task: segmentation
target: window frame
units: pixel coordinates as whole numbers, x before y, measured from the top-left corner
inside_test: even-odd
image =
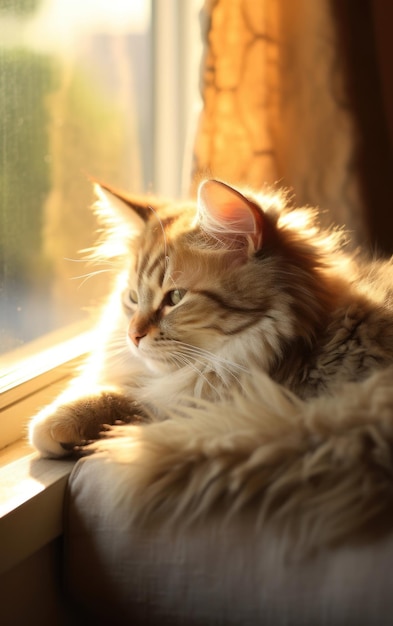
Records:
[[[195,56],[199,55],[192,33],[195,29],[195,16],[202,4],[202,0],[168,0],[165,6],[158,0],[151,0],[152,38],[153,42],[152,95],[152,135],[154,162],[152,175],[154,191],[167,197],[176,197],[188,191],[191,156],[190,145],[198,119],[199,109],[196,98],[198,78],[195,74]],[[55,392],[55,386],[61,384],[70,377],[73,369],[90,348],[89,321],[84,321],[54,332],[30,343],[24,348],[0,356],[0,451],[24,436],[25,420],[20,418],[20,413],[33,414],[40,405],[49,403]],[[168,66],[174,67],[176,71],[169,73],[165,71]],[[10,424],[9,417],[13,411],[15,424]],[[173,165],[180,162],[184,164],[183,168],[178,168]],[[188,54],[183,53],[186,46],[191,48]]]
[[[26,348],[0,356],[0,573],[4,573],[63,533],[62,508],[67,481],[75,460],[40,460],[37,454],[26,444],[27,422],[41,407],[49,403],[58,395],[92,347],[92,333],[88,327],[90,322],[84,322],[51,334],[29,344]],[[152,129],[153,152],[155,156],[152,175],[152,181],[155,191],[169,197],[176,197],[188,191],[191,159],[190,147],[199,114],[197,99],[199,77],[195,71],[196,58],[200,59],[201,43],[197,44],[192,35],[195,31],[195,14],[202,6],[202,0],[168,0],[165,4],[165,28],[157,28],[164,10],[161,0],[151,0],[152,31],[155,44],[153,52]],[[176,68],[169,81],[163,81],[168,64]],[[190,46],[191,41],[191,54],[184,54],[184,46]],[[173,167],[178,162],[183,162],[183,168]],[[172,170],[168,171],[168,163],[172,163]]]

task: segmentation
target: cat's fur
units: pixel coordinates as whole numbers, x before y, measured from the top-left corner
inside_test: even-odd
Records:
[[[319,231],[313,209],[288,210],[284,195],[241,192],[213,179],[201,184],[197,202],[175,203],[126,196],[100,185],[98,209],[105,234],[96,254],[119,265],[118,282],[97,329],[97,347],[79,376],[57,401],[31,420],[30,440],[44,456],[61,457],[71,448],[97,437],[103,425],[132,420],[130,425],[121,427],[121,437],[103,442],[112,461],[129,463],[129,480],[118,497],[130,499],[130,518],[189,521],[219,510],[224,518],[251,506],[259,523],[272,519],[318,543],[335,540],[390,512],[393,504],[393,294],[391,261],[365,261],[345,253],[342,231]]]

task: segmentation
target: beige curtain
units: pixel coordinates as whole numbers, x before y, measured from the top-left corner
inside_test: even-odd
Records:
[[[202,13],[204,52],[201,76],[201,89],[203,105],[194,151],[193,185],[194,189],[199,179],[206,176],[218,177],[231,183],[238,183],[260,188],[266,185],[283,185],[291,191],[294,204],[319,206],[324,210],[323,219],[326,223],[337,222],[352,230],[355,244],[368,242],[368,233],[358,173],[354,165],[359,142],[358,132],[348,100],[344,65],[340,53],[334,17],[329,0],[207,0]]]

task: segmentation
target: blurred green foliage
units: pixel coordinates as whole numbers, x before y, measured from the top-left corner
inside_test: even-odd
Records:
[[[54,62],[50,57],[31,53],[23,50],[0,49],[0,143],[1,157],[0,180],[0,209],[2,213],[0,237],[0,269],[8,280],[12,277],[21,281],[29,266],[33,265],[41,243],[42,207],[50,186],[50,172],[48,162],[48,138],[47,111],[45,106],[46,96],[54,87]]]
[[[7,14],[12,14],[16,15],[20,17],[23,16],[28,17],[35,13],[38,8],[41,4],[42,0],[0,0],[0,13]]]
[[[123,103],[92,74],[90,66],[74,65],[71,72],[62,58],[25,48],[3,48],[0,41],[0,354],[48,331],[79,318],[88,301],[102,296],[103,286],[93,280],[81,290],[71,278],[83,273],[80,264],[70,263],[69,258],[76,259],[78,250],[94,244],[96,225],[92,213],[87,210],[93,199],[86,173],[122,186],[130,166],[130,150],[139,157],[135,142],[128,140]]]
[[[92,188],[86,174],[122,187],[140,188],[140,161],[139,146],[134,126],[134,110],[130,107],[132,63],[126,46],[120,49],[114,33],[89,32],[87,37],[73,40],[69,53],[52,38],[50,54],[39,52],[40,41],[33,37],[45,37],[46,30],[29,32],[24,23],[44,4],[42,0],[0,0],[0,25],[4,30],[4,39],[0,41],[0,354],[81,317],[81,308],[100,301],[105,290],[103,282],[83,279],[83,270],[78,251],[94,244],[97,226],[93,213],[87,209],[93,200]],[[82,275],[80,285],[72,279]],[[69,0],[63,0],[63,8],[67,8]],[[119,49],[123,52],[119,62]]]
[[[48,281],[44,279],[49,275],[49,268],[40,252],[42,233],[42,207],[50,186],[50,172],[47,160],[48,142],[47,112],[45,107],[46,97],[54,87],[54,62],[50,57],[18,49],[0,49],[0,262],[0,291],[1,313],[0,318],[1,336],[7,328],[13,330],[6,343],[12,345],[14,334],[24,336],[19,327],[25,326],[25,317],[29,314],[25,305],[32,283],[40,281],[39,297],[44,298],[48,290]]]

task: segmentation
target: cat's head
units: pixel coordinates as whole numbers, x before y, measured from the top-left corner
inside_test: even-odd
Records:
[[[128,319],[127,340],[132,353],[154,371],[167,372],[187,366],[200,371],[247,367],[255,360],[264,369],[269,370],[283,354],[285,346],[300,336],[309,341],[325,303],[318,303],[317,257],[313,246],[285,223],[282,197],[276,194],[257,196],[245,194],[219,181],[207,180],[200,185],[196,202],[173,203],[152,198],[128,196],[105,186],[97,186],[100,214],[109,225],[112,234],[120,232],[122,240],[128,242],[127,254],[128,278],[122,294],[122,304]],[[280,227],[279,218],[284,219]]]

